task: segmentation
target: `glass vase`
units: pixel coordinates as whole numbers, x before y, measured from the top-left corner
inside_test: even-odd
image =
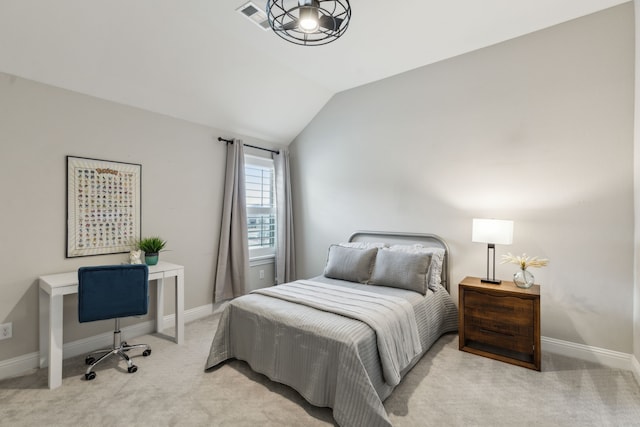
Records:
[[[534,283],[535,278],[533,274],[526,269],[522,269],[515,273],[513,280],[517,287],[526,289],[531,287]]]

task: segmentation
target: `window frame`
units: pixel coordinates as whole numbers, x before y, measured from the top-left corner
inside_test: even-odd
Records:
[[[277,214],[275,194],[275,167],[273,159],[245,153],[244,157],[245,163],[245,202],[247,214],[247,240],[249,247],[249,258],[250,262],[254,263],[261,260],[266,260],[275,258],[276,250],[277,226]],[[263,197],[264,190],[252,190],[250,186],[257,184],[250,182],[251,178],[246,169],[260,169],[270,171],[271,178],[269,184],[269,197],[271,204],[267,206],[250,205],[249,200],[252,197],[251,192],[260,191],[261,193],[259,197]],[[267,246],[252,247],[251,241],[250,234],[252,231],[251,217],[255,216],[263,217],[268,216],[270,220],[271,245]],[[256,239],[265,239],[262,235],[265,230],[258,230],[260,236]],[[262,188],[264,187],[264,177],[258,185]],[[253,224],[259,227],[265,224]]]

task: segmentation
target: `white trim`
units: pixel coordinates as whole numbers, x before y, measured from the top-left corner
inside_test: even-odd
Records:
[[[634,355],[570,342],[542,336],[541,341],[543,351],[598,363],[611,368],[631,370],[640,383],[640,364]],[[39,352],[33,352],[14,358],[0,361],[0,380],[32,373],[38,369],[39,363]],[[97,348],[109,346],[112,342],[112,332],[107,332],[102,334],[64,344],[63,353],[64,359],[87,353]],[[225,305],[225,303],[209,304],[185,311],[185,324],[207,316],[221,312]],[[154,329],[153,321],[147,321],[138,324],[122,328],[127,336],[134,337],[152,333]],[[175,314],[163,316],[163,329],[173,327],[175,323]]]
[[[542,350],[548,352],[553,353],[601,364],[607,367],[618,369],[633,370],[632,363],[632,355],[607,349],[580,344],[542,336],[541,340],[542,346]]]
[[[632,370],[635,376],[637,382],[640,383],[640,364],[635,356],[632,356],[631,360],[632,362]]]
[[[112,331],[103,333],[82,339],[63,344],[63,360],[90,352],[96,349],[105,348],[113,345],[113,337],[114,333]],[[121,328],[122,334],[123,337],[132,338],[152,333],[154,330],[154,321],[146,321],[137,324]]]
[[[214,314],[221,312],[224,307],[225,302],[220,302],[222,303],[209,304],[185,311],[185,324],[208,316]],[[175,314],[171,314],[163,317],[163,329],[169,328],[175,326]]]
[[[275,168],[273,159],[271,158],[253,156],[249,154],[245,154],[245,172],[252,169],[260,172],[260,175],[247,174],[245,178],[247,189],[247,204],[246,208],[248,232],[248,241],[251,246],[252,234],[258,232],[259,238],[259,244],[262,245],[263,231],[267,231],[261,227],[264,226],[261,222],[266,216],[276,218],[277,214],[275,202]],[[251,259],[256,259],[264,257],[274,257],[276,252],[275,241],[275,223],[272,225],[268,225],[268,230],[273,230],[274,234],[271,241],[274,245],[249,247],[249,254]],[[260,199],[260,205],[252,205],[249,202],[254,192],[259,193],[262,197]],[[253,216],[261,223],[253,226],[249,221]],[[266,200],[262,198],[267,195],[270,204],[261,206]],[[255,184],[260,184],[259,189],[251,190]],[[265,171],[269,174],[270,180],[264,175]],[[268,188],[265,186],[268,181]]]
[[[13,358],[1,361],[0,362],[0,380],[35,373],[39,366],[39,352],[33,352]]]
[[[273,170],[274,166],[274,162],[270,154],[266,154],[263,156],[245,153],[245,164],[248,164],[252,166],[261,168],[266,169]]]
[[[0,380],[35,373],[39,367],[39,352],[33,352],[6,360],[0,361]],[[88,353],[96,349],[112,345],[113,341],[113,332],[106,332],[101,334],[63,344],[63,359],[65,359]],[[209,304],[184,311],[185,324],[207,316],[221,312],[224,307],[224,303],[219,303],[215,304]],[[137,324],[121,328],[124,336],[133,338],[152,333],[155,329],[154,321],[146,321]],[[169,328],[175,326],[175,314],[171,314],[163,316],[163,329]]]
[[[273,255],[261,256],[263,257],[257,257],[250,259],[249,264],[250,267],[256,267],[254,266],[273,264],[275,263],[275,255],[271,254]]]

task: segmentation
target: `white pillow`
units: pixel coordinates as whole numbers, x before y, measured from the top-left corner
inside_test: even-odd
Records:
[[[421,293],[422,295],[426,294],[428,287],[428,275],[430,268],[432,255],[424,253],[398,251],[394,251],[387,249],[380,249],[377,254],[374,269],[369,284],[405,289]]]
[[[393,245],[389,247],[389,250],[393,251],[413,253],[431,254],[431,263],[428,280],[428,285],[431,290],[436,291],[441,284],[442,272],[445,251],[443,248],[429,247],[425,247],[419,244],[412,245]]]

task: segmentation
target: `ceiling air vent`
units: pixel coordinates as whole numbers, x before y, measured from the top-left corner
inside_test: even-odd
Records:
[[[270,29],[270,28],[266,12],[254,4],[254,3],[250,1],[236,10],[241,13],[246,17],[265,31]]]

